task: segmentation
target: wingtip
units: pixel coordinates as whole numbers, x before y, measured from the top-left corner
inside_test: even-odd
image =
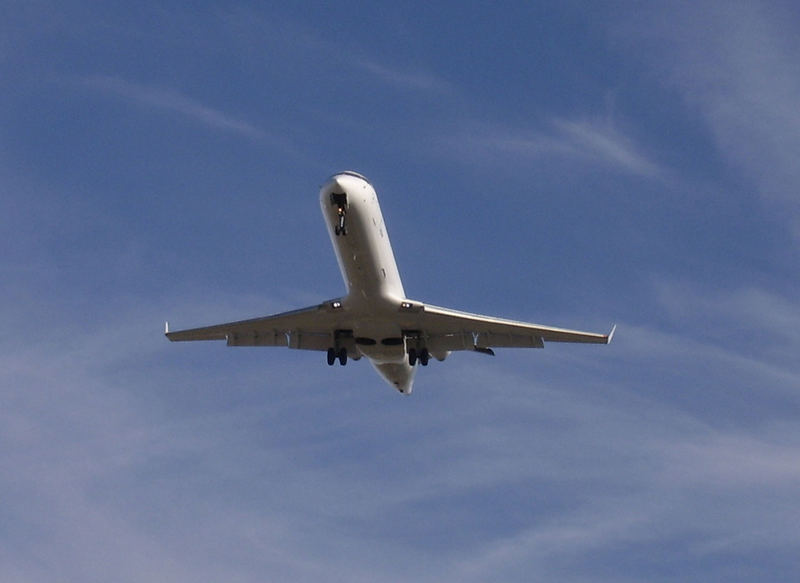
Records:
[[[165,323],[165,335],[168,335],[169,333],[169,325],[167,320]]]
[[[607,336],[606,344],[610,344],[614,336],[617,326],[615,323]]]

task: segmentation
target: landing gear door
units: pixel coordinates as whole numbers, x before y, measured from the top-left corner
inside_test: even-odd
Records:
[[[332,192],[330,195],[331,204],[336,206],[340,208],[347,208],[347,193],[336,193]]]

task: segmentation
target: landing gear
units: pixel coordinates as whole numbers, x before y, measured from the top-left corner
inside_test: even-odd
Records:
[[[338,219],[338,223],[335,227],[335,233],[337,236],[342,235],[346,235],[347,231],[345,223],[346,212],[344,207],[340,206],[337,210]]]
[[[346,348],[342,348],[338,350],[330,347],[327,351],[327,362],[329,366],[333,366],[336,360],[338,359],[341,366],[346,365],[348,356]]]
[[[414,348],[410,348],[408,351],[408,361],[410,366],[415,366],[418,361],[422,366],[427,366],[429,361],[430,356],[427,349],[422,349],[418,351]]]
[[[338,193],[331,193],[330,197],[331,203],[337,207],[338,224],[335,227],[334,231],[336,236],[347,235],[346,220],[347,198],[346,193],[336,194]]]
[[[422,349],[418,355],[419,361],[422,366],[427,366],[429,361],[429,353],[427,349]]]

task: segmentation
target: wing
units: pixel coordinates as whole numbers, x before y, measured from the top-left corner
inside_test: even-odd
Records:
[[[340,301],[335,300],[321,304],[301,309],[264,317],[172,332],[166,330],[166,337],[172,341],[226,340],[228,346],[280,346],[298,349],[315,350],[325,350],[334,345],[334,339],[338,332],[349,328],[346,324]]]
[[[611,341],[616,327],[607,334],[600,334],[559,328],[468,313],[424,304],[416,314],[420,335],[424,337],[431,351],[476,350],[492,354],[491,347],[510,347],[543,348],[545,342],[561,342],[607,344]]]

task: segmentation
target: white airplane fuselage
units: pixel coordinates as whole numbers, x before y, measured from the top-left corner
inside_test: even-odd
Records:
[[[364,177],[350,171],[334,175],[320,190],[320,205],[348,294],[341,300],[341,309],[359,315],[353,323],[353,334],[359,354],[353,357],[365,356],[381,376],[403,393],[411,392],[415,370],[408,362],[404,336],[397,319],[398,308],[406,298],[398,269],[375,190]]]

